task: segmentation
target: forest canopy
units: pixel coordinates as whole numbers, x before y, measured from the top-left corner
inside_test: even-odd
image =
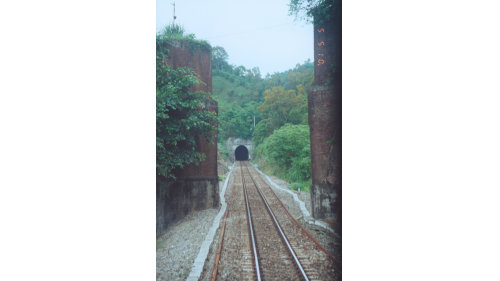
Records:
[[[229,154],[225,147],[226,140],[231,137],[248,139],[252,138],[256,147],[253,152],[252,159],[263,157],[270,166],[277,172],[281,171],[283,178],[296,182],[300,182],[302,186],[308,186],[307,182],[310,178],[310,157],[307,94],[307,87],[313,83],[314,77],[313,72],[314,66],[310,59],[288,70],[262,76],[258,67],[248,68],[244,66],[237,66],[228,62],[229,55],[220,45],[212,48],[213,98],[218,101],[219,118],[223,122],[219,125],[218,138],[218,146],[224,156]],[[284,147],[275,143],[284,145],[287,141],[290,145]],[[285,151],[291,157],[284,156]]]
[[[216,63],[212,63],[213,73],[213,98],[219,102],[219,115],[223,123],[219,127],[218,140],[226,140],[230,137],[251,139],[257,126],[262,120],[276,117],[264,131],[272,131],[289,122],[293,124],[307,124],[307,88],[313,81],[313,63],[309,60],[297,65],[292,69],[282,72],[277,72],[262,77],[259,67],[247,68],[243,66],[238,66],[228,63],[229,54],[220,45],[212,48],[212,59],[216,58]]]

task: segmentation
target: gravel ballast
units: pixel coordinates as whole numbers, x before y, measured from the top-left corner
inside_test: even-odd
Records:
[[[158,240],[162,247],[156,251],[156,281],[171,280],[186,280],[193,268],[193,264],[199,253],[202,245],[220,210],[220,207],[216,209],[210,209],[199,211],[189,215],[185,218],[171,225]],[[220,223],[219,227],[216,231],[213,242],[211,244],[207,259],[213,261],[212,249],[218,240],[220,229]],[[229,174],[228,185],[226,189],[225,195],[226,203],[232,189],[231,173]],[[222,194],[224,182],[219,182],[219,194]]]
[[[212,225],[214,219],[218,212],[218,209],[206,209],[208,210],[199,211],[189,215],[184,219],[170,226],[166,231],[158,240],[165,247],[156,251],[156,272],[157,280],[185,280],[189,274],[192,265],[209,230]]]
[[[220,208],[200,211],[189,215],[185,218],[169,227],[164,234],[158,240],[164,247],[157,250],[156,277],[157,281],[164,280],[186,280],[193,266],[194,261],[200,251],[200,248],[207,234],[212,226]],[[330,231],[320,226],[312,225],[304,220],[299,204],[294,199],[291,194],[285,191],[281,190],[281,188],[288,189],[289,184],[286,182],[274,177],[270,177],[273,183],[279,186],[280,188],[276,188],[270,183],[271,188],[280,199],[292,215],[302,225],[306,228],[315,239],[329,252],[335,257],[340,260],[340,243]],[[210,276],[222,222],[222,219],[212,241],[199,281],[200,280],[208,280]],[[311,213],[310,194],[305,192],[291,191],[305,204],[305,208]],[[230,173],[224,196],[226,203],[232,191],[234,180],[233,173]],[[223,182],[219,182],[219,191],[222,191]],[[267,182],[266,178],[262,178]]]
[[[289,189],[290,184],[278,178],[271,176],[262,176],[262,178],[269,185],[276,195],[283,203],[292,215],[322,246],[334,257],[341,263],[341,241],[333,232],[327,223],[317,220],[315,220],[311,217],[307,217],[308,221],[306,221],[300,209],[299,205],[291,195],[295,193],[300,201],[304,202],[306,208],[311,215],[311,203],[310,194],[303,191],[299,192]],[[274,185],[269,182],[267,178],[271,180]],[[275,188],[276,184],[279,188]]]

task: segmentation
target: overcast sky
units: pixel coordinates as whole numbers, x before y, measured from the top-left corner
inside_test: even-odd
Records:
[[[229,55],[229,64],[242,65],[247,68],[259,67],[263,77],[268,73],[281,72],[293,68],[298,63],[302,63],[308,59],[313,60],[313,26],[302,21],[294,21],[294,17],[288,15],[288,5],[291,0],[274,0],[270,1],[254,0],[250,1],[200,0],[175,0],[175,7],[176,23],[184,26],[187,32],[195,34],[197,39],[205,39],[213,46],[222,46]],[[156,0],[156,27],[157,31],[173,21],[173,6],[174,0]]]

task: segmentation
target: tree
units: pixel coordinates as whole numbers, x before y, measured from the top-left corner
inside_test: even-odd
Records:
[[[259,67],[256,67],[252,68],[252,70],[254,74],[254,76],[258,78],[259,80],[261,79],[261,75]]]
[[[212,48],[212,68],[214,68],[220,70],[227,70],[225,69],[228,64],[227,59],[228,61],[228,55],[224,48],[219,46],[217,46]]]
[[[234,72],[233,74],[237,76],[245,76],[246,68],[243,66],[241,65],[239,66],[235,68],[234,67]]]
[[[274,129],[272,122],[270,119],[263,119],[256,125],[255,130],[254,130],[252,135],[255,146],[258,146],[263,143],[263,141],[273,133]]]
[[[225,127],[221,129],[222,133],[219,137],[224,138],[230,137],[251,138],[252,134],[254,130],[253,123],[255,117],[257,122],[261,119],[260,114],[257,110],[257,104],[251,100],[242,106],[234,103],[228,104],[224,102],[219,103],[219,108],[220,116],[223,120],[227,120]]]
[[[324,21],[328,21],[337,16],[341,13],[341,0],[291,0],[289,6],[289,16],[295,16],[297,20],[304,20],[309,23],[312,23],[315,17],[316,21],[315,24],[320,24]]]
[[[266,79],[264,83],[264,88],[267,89],[271,89],[274,87],[282,86],[283,83],[282,80],[280,73],[276,72],[271,75],[266,76]]]
[[[286,91],[283,87],[274,87],[271,89],[273,90],[269,89],[264,92],[264,96],[265,102],[256,109],[263,113],[263,118],[270,118],[272,121],[275,128],[279,127],[287,123],[289,117],[291,112],[294,108],[305,104],[300,95],[301,94],[297,95],[295,90],[290,90]]]
[[[297,87],[297,86],[301,84],[305,86],[307,88],[313,81],[313,69],[309,68],[307,68],[303,65],[297,64],[295,68],[294,69],[289,71],[285,76],[285,86],[284,84],[285,89],[293,89]]]
[[[221,119],[227,121],[224,125],[219,127],[219,138],[236,137],[247,138],[253,136],[255,130],[248,124],[253,124],[253,117],[256,116],[256,126],[263,117],[268,119],[261,127],[268,123],[272,125],[266,127],[263,139],[271,134],[273,130],[278,128],[286,123],[299,124],[307,124],[307,94],[305,89],[312,83],[314,65],[309,59],[302,64],[298,64],[292,69],[282,72],[275,72],[272,76],[268,73],[264,79],[258,67],[248,68],[242,66],[228,65],[219,70],[214,67],[212,84],[215,98],[219,103],[218,113]],[[268,100],[271,95],[277,100],[271,98],[266,104],[265,94],[267,89]],[[277,94],[273,94],[273,88],[276,88]],[[279,87],[285,88],[279,91]],[[277,102],[281,99],[281,105]]]

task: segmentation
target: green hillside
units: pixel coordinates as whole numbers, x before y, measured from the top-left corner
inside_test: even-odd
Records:
[[[227,61],[228,55],[222,47],[217,46],[212,49],[212,62],[213,72],[212,85],[213,97],[219,104],[219,117],[218,146],[223,155],[227,155],[226,141],[229,137],[242,138],[253,138],[256,147],[253,154],[254,159],[262,161],[264,168],[269,167],[269,172],[295,183],[295,188],[307,186],[310,179],[309,129],[307,119],[307,88],[313,81],[313,63],[309,60],[301,64],[297,64],[295,68],[262,77],[258,67],[248,69],[243,66],[230,65]],[[283,151],[287,151],[286,155],[279,156]],[[282,143],[286,146],[277,145]]]

